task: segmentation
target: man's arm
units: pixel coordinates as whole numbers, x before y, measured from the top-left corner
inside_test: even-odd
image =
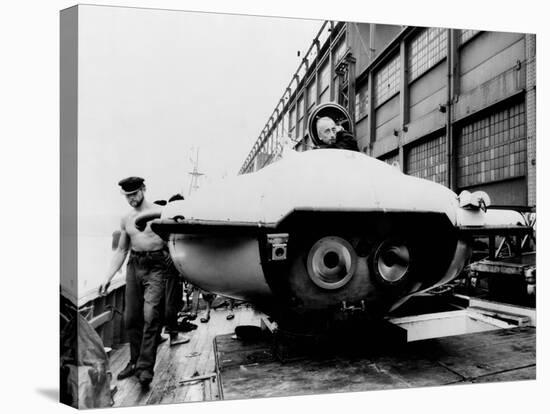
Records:
[[[356,141],[354,135],[349,132],[346,131],[342,128],[338,133],[338,138],[337,140],[339,149],[340,148],[359,152],[359,149]]]
[[[107,275],[103,282],[99,288],[99,295],[105,295],[112,279],[118,271],[122,266],[125,260],[127,255],[130,248],[130,240],[125,228],[124,218],[121,222],[121,229],[118,244],[115,250],[108,267],[107,271]]]
[[[151,222],[157,221],[161,216],[161,211],[153,210],[151,210],[141,214],[137,216],[135,220],[135,224],[136,228],[140,231],[144,231],[148,223]]]

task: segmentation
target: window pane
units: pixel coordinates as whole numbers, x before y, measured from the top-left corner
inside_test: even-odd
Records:
[[[398,165],[399,163],[399,152],[395,152],[395,153],[381,157],[379,159],[391,165]]]
[[[309,84],[307,88],[308,108],[308,109],[314,105],[315,105],[316,97],[315,77]]]
[[[339,61],[344,55],[347,49],[345,38],[342,38],[342,39],[339,43],[334,52],[334,60],[335,64],[339,62]]]
[[[322,66],[319,74],[320,90],[321,91],[322,91],[327,87],[329,86],[330,82],[330,66],[328,60],[327,60],[323,66]]]
[[[447,44],[447,29],[439,28],[430,28],[424,30],[411,41],[409,45],[408,61],[410,81],[415,79],[439,62],[446,56]]]
[[[290,110],[289,119],[289,124],[288,122],[289,128],[289,135],[290,137],[294,137],[294,130],[296,119],[295,115],[296,115],[295,107],[294,107]]]
[[[295,136],[300,139],[303,135],[303,127],[302,129],[304,110],[304,105],[305,101],[304,100],[303,95],[299,98],[298,102],[298,106],[297,113],[298,118],[297,125],[296,134]]]
[[[400,85],[400,78],[399,74],[400,70],[400,56],[397,55],[377,72],[374,74],[375,91],[376,89],[375,98],[375,106],[379,105],[399,91]]]
[[[368,84],[364,84],[358,91],[356,95],[356,109],[355,107],[356,119],[358,120],[362,118],[368,114]]]
[[[304,109],[304,100],[303,95],[299,98],[298,103],[298,107],[297,112],[298,110],[298,115],[297,115],[299,119],[303,116],[304,112],[303,107]]]
[[[461,30],[460,33],[460,44],[463,44],[469,40],[477,34],[481,32],[478,30]]]
[[[446,138],[444,135],[439,137],[414,146],[408,151],[406,160],[407,170],[407,174],[426,179],[442,184],[446,184],[446,172],[447,168],[446,155]]]
[[[511,107],[498,112],[463,127],[458,141],[457,170],[458,185],[462,188],[494,181],[502,180],[526,175],[526,132],[525,103],[520,103]]]

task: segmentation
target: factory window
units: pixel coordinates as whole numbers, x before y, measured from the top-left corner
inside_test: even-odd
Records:
[[[255,157],[258,163],[258,167],[261,168],[263,165],[265,158],[265,154],[264,145],[263,143],[258,146],[258,149],[255,155]]]
[[[458,166],[458,186],[462,188],[489,182],[524,176],[526,172],[526,131],[525,108],[524,103],[520,103],[463,127],[459,136],[457,160]]]
[[[447,169],[446,154],[446,136],[441,136],[411,147],[407,152],[407,158],[406,162],[407,168],[407,174],[426,179],[442,184],[446,184],[446,173]]]
[[[334,52],[334,63],[337,64],[344,56],[347,49],[347,45],[344,37],[343,36],[341,40],[338,44]]]
[[[280,137],[281,137],[281,127],[282,121],[281,123],[280,119],[276,122],[274,132],[276,138],[276,142],[278,142]]]
[[[385,162],[391,165],[399,165],[399,153],[397,150],[396,152],[380,157],[380,160]]]
[[[295,123],[296,119],[295,117],[296,113],[295,109],[296,109],[295,105],[290,111],[289,116],[289,128],[288,133],[289,131],[289,136],[293,138],[295,137]]]
[[[270,157],[268,153],[263,150],[261,151],[263,152],[258,153],[256,158],[257,162],[257,169],[260,169],[264,167],[268,162]]]
[[[356,120],[359,121],[368,114],[368,84],[365,83],[362,87],[359,88],[356,97],[356,109],[355,107]]]
[[[469,30],[463,29],[465,30],[460,30],[459,38],[459,42],[461,45],[467,42],[480,32],[479,30]]]
[[[269,154],[269,135],[265,133],[264,138],[262,145],[262,152],[266,154]]]
[[[316,103],[316,88],[315,77],[313,77],[312,81],[308,83],[307,90],[308,114],[315,105]]]
[[[398,92],[400,87],[400,56],[397,55],[378,71],[374,74],[374,85],[376,89],[375,96],[375,106],[378,106],[387,100]]]
[[[409,81],[413,81],[438,63],[446,56],[447,46],[447,29],[439,28],[429,28],[424,30],[411,41],[409,48],[408,58],[409,74]]]
[[[301,138],[303,135],[303,130],[302,125],[303,127],[304,107],[304,99],[303,94],[298,101],[297,114],[297,119],[296,138]]]
[[[274,137],[272,133],[270,133],[268,140],[268,148],[267,152],[270,154],[273,154],[274,152]]]
[[[319,103],[325,103],[330,101],[330,92],[328,87],[320,96],[319,99]]]
[[[273,138],[271,135],[268,140],[267,151],[266,151],[270,156],[274,153]]]
[[[277,150],[278,138],[276,134],[276,130],[274,130],[271,138],[272,142],[271,149],[271,153],[274,154],[278,151]]]
[[[264,147],[264,151],[263,151],[266,155],[270,155],[272,154],[271,147],[271,136],[268,135],[266,138],[265,144]]]
[[[328,59],[326,59],[319,72],[319,89],[321,93],[321,94],[326,91],[330,85],[330,67]]]

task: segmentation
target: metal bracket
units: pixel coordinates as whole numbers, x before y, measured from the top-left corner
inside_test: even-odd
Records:
[[[270,249],[269,260],[272,261],[281,261],[287,259],[287,246],[289,235],[288,233],[278,233],[274,234],[267,234],[267,240],[268,248]]]
[[[347,301],[342,301],[341,304],[342,305],[341,310],[346,313],[351,312],[355,312],[359,311],[364,313],[366,309],[364,300],[361,300],[358,307],[356,304],[352,304],[348,305]]]
[[[213,379],[215,381],[217,377],[217,373],[208,373],[210,374],[200,375],[183,379],[179,381],[179,386],[186,385],[190,385],[196,383]]]

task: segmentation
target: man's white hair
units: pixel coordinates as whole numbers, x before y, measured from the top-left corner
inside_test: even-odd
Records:
[[[333,122],[335,122],[332,118],[328,116],[326,116],[318,118],[316,122],[318,124],[320,121],[325,120],[323,121],[329,120]]]
[[[318,128],[319,123],[322,121],[331,121],[335,123],[335,122],[331,117],[325,116],[323,117],[321,117],[316,120],[316,128]]]

